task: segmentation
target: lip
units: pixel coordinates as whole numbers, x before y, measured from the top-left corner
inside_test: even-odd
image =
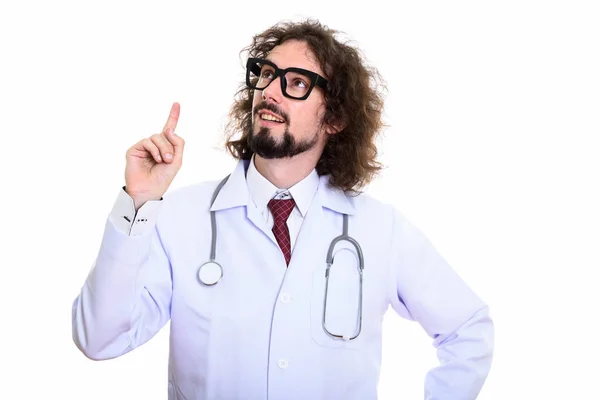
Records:
[[[283,125],[283,123],[276,122],[268,120],[263,120],[263,119],[259,117],[258,120],[259,127],[260,126],[271,128],[277,127]]]

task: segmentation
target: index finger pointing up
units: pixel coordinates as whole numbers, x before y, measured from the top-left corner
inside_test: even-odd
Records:
[[[168,129],[171,128],[175,130],[179,118],[180,112],[180,104],[176,102],[172,104],[172,106],[169,117],[163,129],[163,131],[166,135]]]

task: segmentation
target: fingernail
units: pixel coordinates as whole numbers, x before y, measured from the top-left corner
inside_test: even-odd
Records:
[[[161,161],[161,156],[159,155],[157,155],[157,160],[160,161]]]
[[[174,131],[175,130],[171,128],[170,130],[170,134],[174,136],[176,135]]]
[[[171,160],[172,159],[172,155],[170,153],[166,153],[168,154],[165,154],[165,158],[168,160]]]

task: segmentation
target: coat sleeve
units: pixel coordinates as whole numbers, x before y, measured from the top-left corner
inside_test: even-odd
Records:
[[[494,329],[488,307],[447,263],[424,235],[398,212],[394,211],[394,224],[392,236],[392,259],[390,264],[391,284],[391,305],[401,316],[418,322],[433,340],[433,345],[436,349],[439,365],[428,372],[425,381],[425,400],[467,400],[476,399],[488,375],[493,357]]]
[[[72,333],[75,344],[87,357],[96,360],[102,360],[118,357],[145,343],[157,333],[169,320],[172,290],[171,266],[156,224],[141,235],[131,236],[116,227],[111,218],[107,218],[105,229],[99,251],[93,266],[72,306]]]

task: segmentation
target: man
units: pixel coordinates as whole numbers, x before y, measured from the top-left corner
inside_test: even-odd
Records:
[[[140,141],[127,151],[125,183],[109,216],[97,260],[73,306],[73,339],[81,351],[92,360],[115,358],[145,343],[170,320],[169,399],[373,399],[377,397],[383,316],[390,305],[404,318],[418,321],[434,342],[441,365],[426,374],[425,399],[475,399],[492,365],[493,327],[487,307],[434,250],[433,245],[395,209],[359,192],[377,173],[375,138],[381,127],[382,100],[377,89],[377,71],[366,68],[357,50],[336,40],[335,32],[314,21],[277,24],[254,38],[248,50],[247,79],[231,110],[227,148],[240,162],[226,180],[189,186],[164,195],[182,163],[184,140],[174,133],[181,109],[175,102],[162,132]]]

